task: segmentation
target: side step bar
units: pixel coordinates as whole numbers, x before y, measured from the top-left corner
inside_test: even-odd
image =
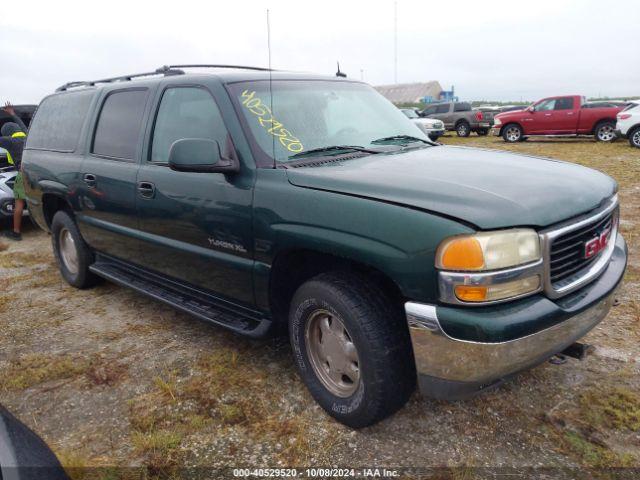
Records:
[[[128,287],[198,318],[221,326],[243,335],[255,338],[265,337],[269,332],[272,322],[269,318],[262,316],[257,312],[242,308],[206,293],[175,282],[142,269],[131,266],[120,261],[97,253],[95,263],[89,267],[91,272],[112,282],[122,286]]]

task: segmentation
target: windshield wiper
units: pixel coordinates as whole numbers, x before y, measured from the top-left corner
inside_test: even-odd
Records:
[[[366,153],[370,154],[374,154],[381,153],[380,151],[368,149],[360,146],[342,145],[336,145],[332,146],[323,147],[312,149],[297,153],[293,155],[289,156],[289,158],[298,158],[310,155],[320,154],[327,153],[336,152],[337,155],[341,151],[354,151]]]
[[[375,140],[371,141],[372,144],[387,142],[398,140],[402,140],[410,142],[415,142],[419,141],[433,146],[433,143],[424,139],[417,137],[406,135],[400,134],[402,135],[397,135],[380,138]]]

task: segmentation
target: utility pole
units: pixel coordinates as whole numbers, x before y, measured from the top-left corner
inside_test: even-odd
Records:
[[[394,83],[397,84],[398,82],[397,69],[398,71],[398,37],[397,26],[398,28],[397,21],[397,0],[395,0],[394,3]]]

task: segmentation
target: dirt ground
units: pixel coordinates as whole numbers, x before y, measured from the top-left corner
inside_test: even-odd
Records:
[[[588,140],[531,140],[511,146],[493,137],[458,138],[448,135],[442,143],[509,150],[577,162],[604,171],[619,181],[622,213],[621,228],[631,250],[628,270],[611,315],[585,339],[597,347],[594,354],[584,362],[570,360],[564,365],[545,364],[523,374],[494,391],[468,401],[452,403],[433,401],[414,395],[406,407],[392,417],[372,427],[354,432],[331,419],[316,405],[296,375],[287,340],[251,341],[201,322],[129,290],[106,283],[87,291],[74,290],[62,281],[54,262],[48,234],[29,226],[21,243],[0,244],[0,402],[48,442],[75,478],[121,478],[122,471],[110,467],[137,467],[164,477],[182,466],[231,467],[324,466],[355,467],[446,467],[444,478],[472,478],[475,467],[517,467],[584,468],[599,476],[609,467],[640,467],[640,151],[621,141],[605,145]],[[106,467],[99,471],[73,467]]]

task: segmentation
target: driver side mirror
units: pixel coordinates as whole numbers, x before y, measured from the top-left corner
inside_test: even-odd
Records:
[[[528,112],[531,113],[535,113],[535,111],[536,111],[534,106],[529,106],[527,109]]]
[[[235,159],[223,157],[219,143],[215,140],[192,138],[176,140],[171,146],[169,154],[169,166],[172,170],[186,172],[219,173],[231,173],[239,171],[239,163]]]

